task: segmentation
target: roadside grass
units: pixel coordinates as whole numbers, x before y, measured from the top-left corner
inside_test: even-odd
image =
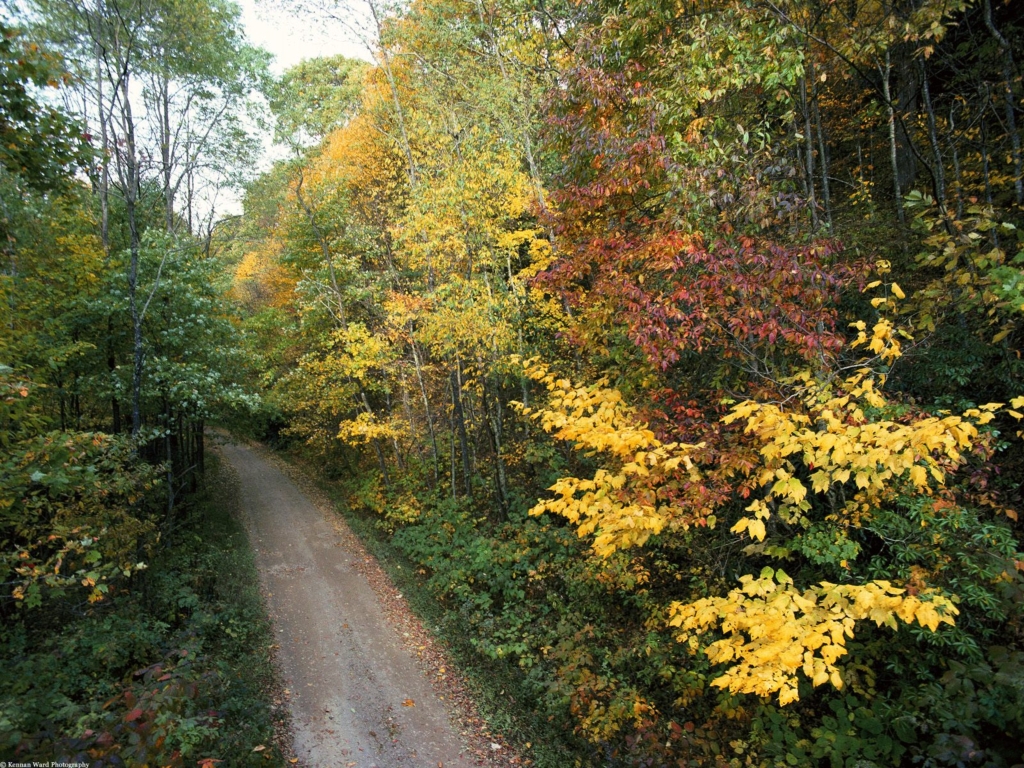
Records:
[[[224,696],[220,708],[223,725],[219,746],[224,756],[222,765],[287,766],[290,745],[281,742],[289,727],[287,707],[273,704],[275,699],[281,701],[281,687],[273,660],[274,637],[261,591],[255,562],[238,506],[238,480],[214,453],[205,487],[197,500],[190,527],[194,529],[192,554],[194,565],[191,571],[208,577],[213,587],[205,606],[215,624],[206,652],[222,674]]]

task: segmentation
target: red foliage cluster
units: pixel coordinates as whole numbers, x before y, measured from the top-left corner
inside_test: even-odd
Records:
[[[596,307],[625,327],[630,340],[643,350],[650,362],[663,370],[677,362],[684,351],[715,352],[723,358],[737,360],[754,374],[770,374],[780,356],[796,356],[808,362],[835,352],[843,345],[837,330],[835,305],[843,285],[855,276],[850,267],[834,262],[840,247],[829,240],[797,248],[742,237],[736,245],[721,240],[708,248],[699,236],[672,231],[629,238],[621,236],[594,237],[568,253],[539,278],[539,284],[565,297],[572,307]]]
[[[673,197],[669,178],[673,163],[665,138],[659,131],[656,103],[644,81],[644,67],[631,63],[612,71],[597,64],[577,67],[548,126],[566,166],[561,186],[552,195],[560,258],[536,280],[539,286],[561,296],[571,308],[580,310],[580,330],[585,336],[588,324],[620,326],[654,366],[666,371],[687,351],[718,354],[755,375],[771,375],[784,359],[823,360],[842,347],[835,306],[843,286],[853,279],[855,270],[839,261],[840,244],[825,239],[808,245],[781,245],[767,238],[736,235],[726,221],[712,235],[685,231],[686,203]]]

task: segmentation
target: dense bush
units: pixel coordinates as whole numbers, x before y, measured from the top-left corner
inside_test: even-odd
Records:
[[[10,611],[0,632],[0,647],[6,662],[0,671],[0,754],[25,761],[84,760],[94,765],[191,765],[214,758],[228,765],[265,765],[285,762],[273,743],[274,713],[268,705],[274,677],[269,658],[271,638],[244,532],[231,513],[233,489],[225,476],[213,474],[214,488],[180,509],[178,525],[145,551],[146,569],[108,581],[101,600],[89,601],[83,588],[80,595],[47,593],[48,600],[40,608],[25,604]]]

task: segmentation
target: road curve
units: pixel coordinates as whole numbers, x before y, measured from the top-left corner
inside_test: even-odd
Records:
[[[472,765],[443,701],[439,700],[425,675],[386,619],[366,578],[357,570],[357,556],[336,529],[287,476],[247,447],[229,443],[222,446],[223,456],[239,475],[240,506],[254,553],[279,649],[278,659],[293,720],[296,757],[309,768],[389,768],[420,767],[468,768]]]

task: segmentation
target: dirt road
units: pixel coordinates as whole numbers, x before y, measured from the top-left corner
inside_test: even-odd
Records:
[[[467,768],[475,764],[468,756],[446,708],[396,631],[386,620],[375,594],[359,567],[362,558],[334,521],[330,522],[283,472],[246,447],[229,443],[222,447],[223,455],[239,474],[242,508],[279,646],[278,657],[293,719],[296,755],[310,768],[377,768],[422,767]]]

